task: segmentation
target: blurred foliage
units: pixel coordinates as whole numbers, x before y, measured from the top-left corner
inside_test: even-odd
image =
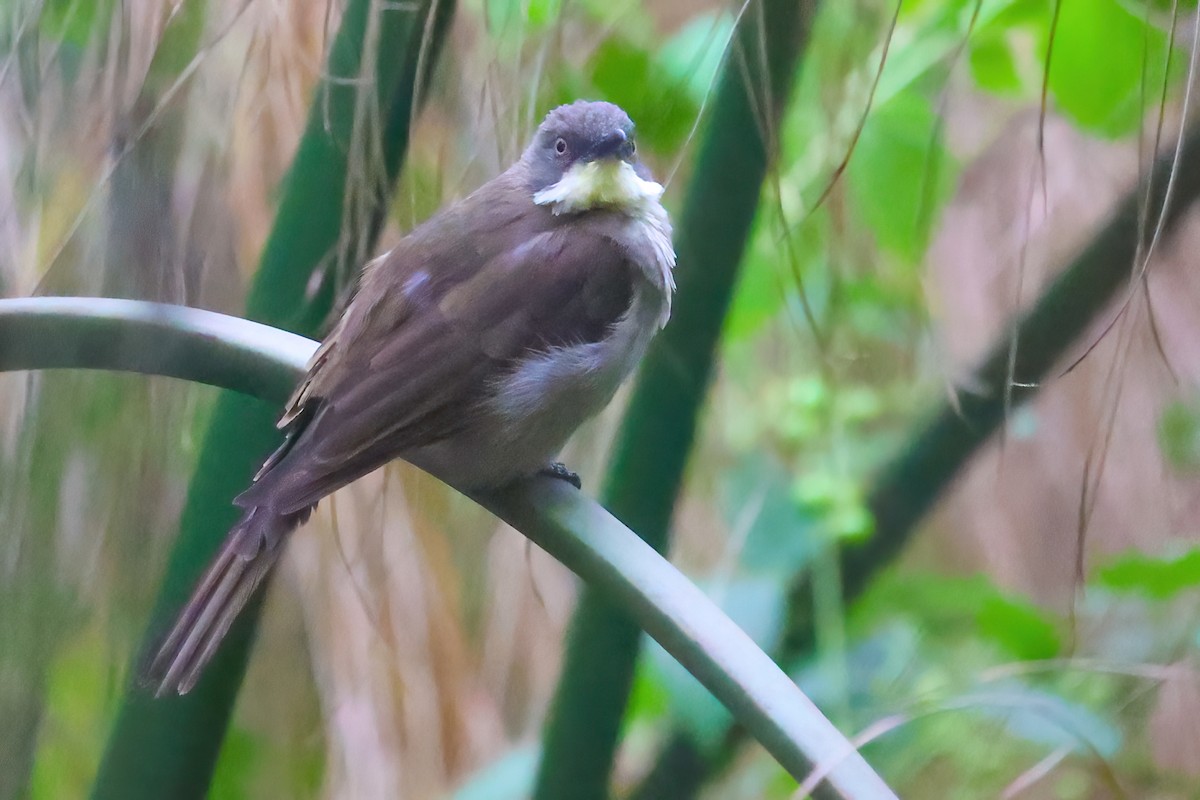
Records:
[[[1155,698],[1174,664],[1195,682],[1198,551],[1150,538],[1122,555],[1090,558],[1069,610],[1022,593],[1023,575],[955,573],[945,553],[921,553],[887,571],[852,608],[841,607],[835,548],[870,536],[874,525],[863,494],[871,476],[898,448],[954,369],[937,347],[924,263],[965,176],[1015,119],[1047,111],[1087,136],[1125,146],[1179,110],[1196,10],[1195,0],[904,0],[879,70],[896,2],[824,2],[785,114],[722,338],[722,365],[679,505],[678,560],[765,647],[777,642],[791,578],[813,566],[818,652],[789,668],[846,731],[867,731],[866,753],[902,796],[996,797],[1026,778],[1052,797],[1193,796],[1194,779],[1156,756]],[[281,170],[298,135],[287,114],[303,114],[342,4],[276,19],[265,4],[3,0],[0,11],[0,141],[0,289],[100,292],[106,263],[121,285],[150,295],[176,284],[187,302],[236,309],[280,193]],[[120,379],[44,376],[0,382],[0,518],[21,526],[15,542],[0,539],[0,704],[30,714],[0,736],[4,772],[29,778],[7,793],[36,799],[82,796],[92,780],[128,668],[128,653],[146,614],[213,400],[212,394]],[[582,95],[624,104],[638,124],[642,153],[668,187],[673,212],[693,174],[693,141],[740,7],[645,1],[473,0],[461,5],[456,58],[438,72],[386,235],[394,236],[506,165],[547,106]],[[459,582],[446,602],[481,673],[456,702],[499,709],[440,779],[464,798],[523,796],[536,773],[533,749],[556,657],[512,632],[541,625],[556,601],[513,606],[522,624],[491,631],[481,538],[461,535],[446,573]],[[757,749],[728,752],[726,713],[663,653],[652,647],[638,667],[615,778],[618,795],[639,784],[673,725],[685,731],[718,766],[701,791],[708,798],[789,798],[796,785]],[[343,788],[336,760],[321,755],[335,722],[325,686],[288,700],[293,715],[267,713],[270,679],[237,713],[210,792],[217,798],[331,796]],[[1189,480],[1200,464],[1200,428],[1194,398],[1165,401],[1155,419],[1164,472]],[[155,252],[172,256],[161,265],[121,234],[107,205],[123,191],[173,219]],[[111,155],[149,120],[127,183],[109,173]],[[272,669],[298,673],[296,651],[260,653]],[[494,668],[495,640],[526,652]],[[144,219],[131,215],[124,230],[146,235]],[[464,527],[451,510],[446,530]]]
[[[727,57],[714,85],[710,115],[698,137],[688,188],[674,220],[674,243],[678,262],[688,266],[676,274],[670,326],[650,344],[614,439],[600,501],[654,549],[664,553],[669,545],[674,509],[717,361],[722,330],[768,175],[795,72],[807,45],[816,3],[797,4],[791,0],[760,0],[745,7],[732,32]],[[543,733],[543,756],[533,797],[537,800],[602,800],[608,796],[620,731],[640,649],[638,625],[593,586],[583,591],[568,630],[561,675]]]
[[[1193,402],[1178,401],[1169,405],[1160,416],[1158,425],[1159,441],[1166,461],[1174,470],[1184,473],[1194,472],[1200,469],[1200,407]]]
[[[1174,598],[1186,590],[1200,586],[1200,550],[1190,550],[1182,555],[1157,557],[1135,552],[1105,564],[1098,569],[1096,579],[1099,584],[1115,592],[1134,594],[1157,602]]]

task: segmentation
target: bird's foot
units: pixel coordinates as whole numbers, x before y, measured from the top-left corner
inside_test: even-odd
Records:
[[[581,489],[581,480],[578,474],[570,470],[561,462],[554,462],[541,469],[538,474],[565,481],[573,486],[577,489]]]

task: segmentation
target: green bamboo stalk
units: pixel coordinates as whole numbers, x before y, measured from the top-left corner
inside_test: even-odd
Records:
[[[866,497],[877,524],[870,540],[847,547],[840,554],[843,602],[848,605],[861,595],[879,571],[892,563],[915,533],[916,527],[979,450],[1003,425],[1006,408],[1027,401],[1047,383],[1075,343],[1129,284],[1138,250],[1139,234],[1139,209],[1146,203],[1151,210],[1163,209],[1170,175],[1176,175],[1170,202],[1163,211],[1163,238],[1170,238],[1184,214],[1200,197],[1200,127],[1193,127],[1183,140],[1178,160],[1173,152],[1158,159],[1148,182],[1126,195],[1107,224],[1049,286],[1035,305],[998,337],[968,384],[976,389],[957,388],[955,400],[942,403],[910,439],[895,459],[882,469]],[[735,728],[726,736],[720,754],[701,754],[684,731],[675,731],[644,785],[633,797],[658,800],[687,800],[733,753],[745,733]],[[788,632],[775,659],[785,665],[800,663],[812,653],[814,639],[810,575],[798,574],[790,590]],[[1016,336],[1016,359],[1010,371],[1010,346]],[[1013,381],[1006,404],[1004,386]]]
[[[797,66],[804,47],[815,2],[792,0],[756,0],[745,9],[720,78],[677,230],[679,288],[671,322],[653,344],[641,370],[614,451],[603,493],[603,504],[659,552],[665,549],[670,521],[712,369],[717,344]],[[535,796],[539,800],[600,800],[605,797],[639,646],[639,629],[598,591],[585,590],[570,627],[565,662],[544,735]]]
[[[373,247],[408,140],[408,129],[419,84],[418,65],[431,63],[453,11],[453,0],[425,0],[414,7],[350,0],[331,50],[325,79],[319,85],[246,306],[247,316],[294,331],[315,334],[329,312],[336,284],[332,276],[350,274]],[[91,794],[95,798],[200,798],[206,793],[246,664],[262,593],[233,628],[200,684],[186,697],[155,701],[137,688],[127,692]],[[242,396],[221,395],[206,435],[182,518],[179,535],[150,624],[151,635],[163,629],[180,606],[236,515],[231,500],[250,480],[255,470],[277,441],[274,408]],[[305,296],[314,272],[327,276],[313,298]],[[355,206],[345,201],[355,186],[365,189],[365,200]],[[369,162],[376,146],[382,153],[382,164]],[[422,63],[421,47],[428,41],[434,45]],[[376,108],[377,116],[362,113],[364,104]],[[378,118],[382,131],[362,123]]]
[[[721,610],[669,563],[601,507],[557,479],[536,478],[475,499],[589,581],[635,619],[729,708],[798,781],[816,764],[829,770],[820,794],[833,798],[876,800],[896,797],[851,746],[787,676]],[[205,311],[129,301],[73,298],[0,299],[0,370],[81,366],[168,375],[220,385],[259,396],[277,406],[285,401],[317,343],[250,322]]]

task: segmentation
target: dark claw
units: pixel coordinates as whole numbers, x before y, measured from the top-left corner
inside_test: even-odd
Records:
[[[570,470],[561,462],[554,462],[549,465],[541,469],[538,474],[565,481],[571,484],[577,489],[581,489],[581,480],[578,475]]]

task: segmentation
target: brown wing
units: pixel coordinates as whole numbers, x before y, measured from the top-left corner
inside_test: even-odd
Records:
[[[281,514],[299,510],[404,452],[454,435],[470,422],[491,383],[506,373],[521,356],[556,346],[598,341],[630,306],[635,271],[612,240],[588,226],[557,220],[526,201],[515,217],[495,208],[493,216],[508,223],[489,226],[486,247],[470,246],[464,227],[471,218],[453,214],[435,221],[365,273],[361,289],[343,319],[319,352],[287,415],[304,426],[288,449],[237,502],[242,506],[269,505]]]

